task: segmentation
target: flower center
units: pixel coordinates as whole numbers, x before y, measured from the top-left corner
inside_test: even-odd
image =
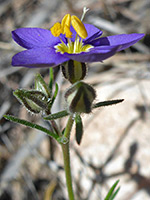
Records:
[[[50,29],[53,36],[55,37],[59,37],[61,42],[60,44],[55,45],[56,52],[65,53],[65,52],[68,53],[72,54],[75,53],[75,54],[83,52],[88,52],[93,46],[88,44],[84,45],[83,43],[83,39],[85,39],[88,35],[84,25],[80,19],[73,15],[72,17],[70,14],[66,14],[62,20],[61,23],[58,22],[54,24],[52,28]],[[75,41],[73,41],[71,40],[72,36],[72,32],[71,32],[70,28],[71,24],[76,32],[76,36]],[[64,43],[60,37],[60,34],[65,34],[66,37],[68,42],[66,43]]]

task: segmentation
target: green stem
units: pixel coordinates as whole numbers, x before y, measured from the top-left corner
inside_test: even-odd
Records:
[[[66,137],[69,141],[70,137],[70,134],[74,120],[73,121],[73,117],[71,114],[70,116],[67,123],[64,133],[64,137]]]
[[[61,145],[63,154],[64,163],[64,167],[66,179],[66,183],[68,192],[69,200],[74,200],[74,196],[72,184],[72,178],[71,174],[70,161],[69,143],[70,139],[70,135],[72,127],[74,121],[71,115],[68,120],[66,128],[64,134],[64,138],[65,136],[68,140],[68,143],[64,144]]]

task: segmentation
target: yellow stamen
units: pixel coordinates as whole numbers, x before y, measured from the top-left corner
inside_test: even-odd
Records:
[[[63,34],[65,34],[64,30],[65,32],[65,26],[67,25],[70,29],[71,19],[71,15],[70,14],[66,14],[63,18],[61,22],[61,26],[63,31]]]
[[[71,38],[72,36],[72,32],[71,32],[69,27],[66,25],[65,25],[64,29],[64,33],[66,36],[66,38]]]
[[[54,24],[54,26],[50,29],[53,36],[58,37],[59,37],[60,41],[61,42],[56,45],[55,46],[56,52],[60,52],[62,54],[66,53],[73,54],[77,54],[83,52],[88,52],[94,46],[87,44],[85,45],[83,41],[87,36],[88,35],[84,25],[81,20],[78,17],[74,16],[69,15],[71,14],[66,14],[63,18],[60,24],[59,22],[58,22]],[[72,38],[72,34],[73,34],[70,29],[71,24],[76,32],[76,36],[74,41],[73,41],[69,38]],[[60,34],[64,34],[66,36],[67,40],[67,43],[65,40],[65,42],[61,39]],[[84,15],[87,10],[87,8],[84,12],[82,19],[83,19]]]
[[[81,21],[79,18],[73,15],[72,17],[71,15],[71,23],[73,27],[77,33],[81,38],[85,39],[87,36],[88,35],[83,23]]]
[[[50,30],[53,36],[55,37],[59,37],[62,32],[62,28],[60,23],[58,22],[56,23],[52,26]]]

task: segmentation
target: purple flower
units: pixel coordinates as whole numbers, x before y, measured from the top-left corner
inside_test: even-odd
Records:
[[[112,56],[117,52],[125,49],[129,47],[137,42],[144,37],[144,34],[132,33],[134,34],[124,34],[105,37],[99,37],[102,35],[102,31],[90,24],[83,24],[76,16],[72,16],[68,15],[64,17],[61,24],[57,23],[49,30],[44,29],[40,28],[20,28],[12,31],[12,38],[21,46],[27,49],[27,50],[17,53],[12,59],[12,66],[21,66],[33,68],[44,67],[53,67],[63,63],[70,60],[75,60],[79,62],[97,62],[102,61]]]

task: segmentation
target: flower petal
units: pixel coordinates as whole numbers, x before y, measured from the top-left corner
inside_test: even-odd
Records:
[[[80,62],[97,62],[102,61],[114,55],[117,51],[119,47],[120,46],[102,46],[100,47],[96,47],[92,49],[88,52],[83,52],[79,54],[72,54],[64,53],[64,56],[68,57],[69,59],[76,60]]]
[[[31,68],[46,67],[52,67],[60,64],[64,62],[69,60],[68,58],[63,56],[62,54],[58,53],[57,54],[53,48],[34,48],[36,49],[31,49],[23,51],[15,55],[12,59],[12,65],[15,66],[22,66]]]
[[[120,51],[125,49],[136,43],[138,41],[143,38],[145,34],[142,34],[134,33],[132,34],[126,34],[116,35],[100,38],[96,40],[91,42],[90,44],[96,46],[104,46],[104,45],[108,46],[112,46],[117,45],[121,47],[116,51]]]
[[[86,39],[83,41],[86,41],[86,43],[95,39],[101,36],[103,32],[99,29],[94,26],[95,25],[89,24],[84,24],[87,31],[88,35]]]
[[[50,31],[45,29],[39,28],[20,28],[13,31],[12,32],[12,38],[20,45],[25,48],[29,49],[39,47],[51,47],[60,42],[59,38],[53,36]]]

